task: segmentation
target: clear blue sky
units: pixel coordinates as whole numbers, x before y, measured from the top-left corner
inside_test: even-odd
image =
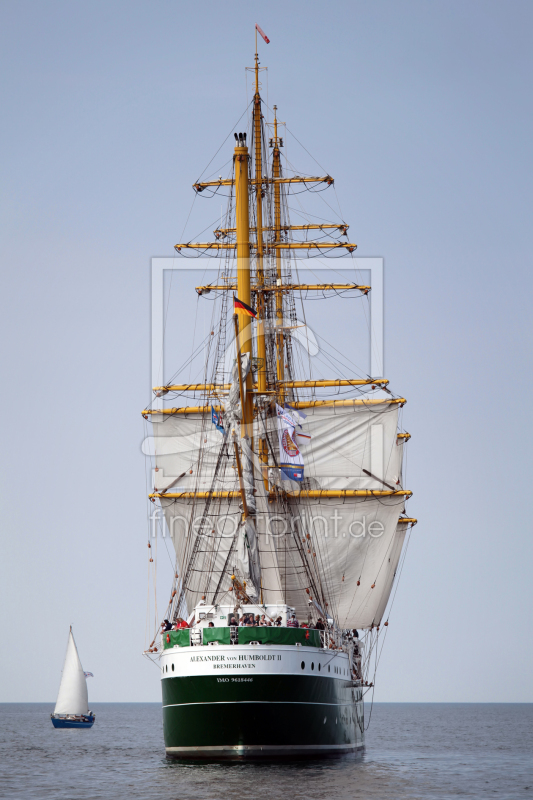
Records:
[[[191,186],[242,113],[247,101],[244,67],[253,65],[254,23],[259,22],[272,41],[261,49],[262,63],[268,67],[268,98],[298,137],[335,179],[338,197],[359,254],[386,258],[386,373],[394,389],[408,398],[403,422],[414,437],[409,445],[407,483],[415,493],[409,511],[418,517],[379,670],[377,699],[401,701],[532,701],[532,532],[528,506],[531,494],[531,241],[532,41],[532,3],[451,0],[430,2],[246,2],[32,2],[7,0],[0,8],[2,195],[2,367],[4,406],[2,417],[1,701],[54,701],[69,627],[72,622],[84,666],[96,675],[90,686],[92,701],[159,700],[158,670],[143,660],[147,586],[146,509],[141,410],[150,395],[150,256],[172,255],[194,199]],[[187,229],[191,237],[219,215],[218,207],[197,204]],[[191,322],[196,300],[187,296],[181,306]]]

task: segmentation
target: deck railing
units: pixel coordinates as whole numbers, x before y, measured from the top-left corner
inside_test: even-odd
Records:
[[[163,648],[209,645],[244,645],[254,643],[265,645],[293,645],[308,646],[317,648],[330,646],[330,637],[327,632],[304,628],[257,626],[224,626],[220,627],[188,628],[173,631],[163,632],[162,637]]]

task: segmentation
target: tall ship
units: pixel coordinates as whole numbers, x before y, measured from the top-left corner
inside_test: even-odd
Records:
[[[352,256],[357,246],[348,240],[348,226],[342,218],[326,221],[305,216],[300,202],[309,193],[325,191],[335,185],[332,176],[298,174],[284,154],[284,131],[275,106],[269,110],[262,96],[256,33],[268,39],[256,25],[255,84],[246,127],[241,125],[222,160],[231,159],[227,176],[194,183],[195,194],[215,198],[215,217],[223,196],[226,207],[212,240],[176,243],[177,257],[210,256],[217,275],[196,288],[200,303],[214,300],[212,326],[202,347],[202,383],[168,382],[154,388],[154,402],[142,412],[153,440],[153,514],[175,547],[175,567],[164,622],[145,653],[160,669],[166,754],[171,758],[269,758],[344,754],[365,747],[365,695],[373,690],[374,674],[388,623],[388,610],[408,531],[416,522],[404,509],[411,492],[402,486],[403,448],[410,435],[399,427],[399,413],[406,400],[393,392],[385,376],[349,373],[354,353],[323,354],[319,370],[327,375],[317,379],[306,343],[305,303],[343,296],[347,321],[354,302],[367,302],[372,286],[357,282],[303,282],[300,277],[314,256]],[[149,536],[149,559],[153,561],[154,539]]]

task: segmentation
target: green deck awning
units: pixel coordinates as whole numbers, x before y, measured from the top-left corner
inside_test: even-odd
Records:
[[[216,641],[220,644],[227,645],[231,644],[230,640],[231,630],[228,626],[224,627],[203,628],[203,641],[204,646],[210,642]]]
[[[175,631],[169,631],[163,636],[164,648],[165,649],[171,648],[175,646],[186,647],[190,645],[190,629],[182,629]]]
[[[320,635],[319,631],[303,628],[267,627],[238,627],[238,641],[239,645],[248,644],[253,641],[257,641],[263,644],[292,645],[299,643],[304,646],[321,647]]]

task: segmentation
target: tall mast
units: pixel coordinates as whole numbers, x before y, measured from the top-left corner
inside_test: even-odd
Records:
[[[237,297],[249,306],[251,302],[250,267],[250,236],[249,213],[249,176],[248,171],[249,157],[248,148],[245,143],[245,135],[241,134],[234,151],[235,189],[237,264]],[[252,355],[252,331],[251,318],[242,314],[240,322],[240,333],[237,347],[239,356],[248,353],[251,361]],[[253,416],[252,377],[252,372],[250,368],[246,381],[246,401],[243,410],[243,423],[241,427],[242,437],[246,434],[251,426]]]
[[[256,31],[255,74],[254,116],[255,170],[257,249],[256,273],[258,290],[257,295],[257,350],[258,362],[257,379],[259,392],[265,392],[267,387],[266,376],[266,352],[264,322],[265,318],[265,297],[261,289],[264,284],[263,251],[263,214],[262,195],[263,191],[262,178],[262,157],[261,100],[259,92],[259,62],[257,48],[257,29]],[[259,458],[264,464],[268,464],[268,448],[264,438],[260,438],[258,444]],[[265,486],[268,490],[268,477],[266,468],[263,468]]]
[[[284,382],[284,349],[283,320],[283,294],[282,287],[281,252],[280,247],[276,247],[276,262],[277,288],[276,295],[276,327],[280,329],[276,333],[277,378],[279,382]],[[274,242],[277,244],[281,242],[281,188],[278,180],[281,176],[281,163],[277,125],[277,106],[274,105],[273,175],[274,183]],[[284,387],[280,386],[280,399],[283,404],[285,394]]]
[[[259,92],[259,62],[257,50],[257,30],[256,33],[255,74],[254,115],[254,123],[256,198],[257,244],[257,283],[259,287],[264,285],[263,256],[263,219],[262,196],[262,143],[261,120],[261,100]],[[266,353],[264,329],[264,294],[258,290],[257,305],[258,316],[257,345],[259,363],[257,376],[258,380],[258,389],[261,393],[266,390]]]

